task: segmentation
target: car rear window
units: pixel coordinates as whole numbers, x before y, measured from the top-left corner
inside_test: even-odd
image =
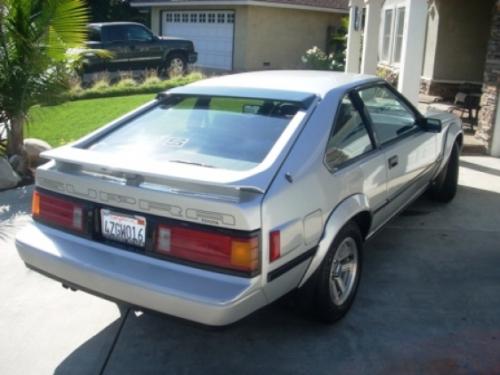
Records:
[[[298,103],[275,100],[200,96],[174,96],[140,116],[128,122],[91,145],[89,148],[96,151],[129,157],[133,155],[145,162],[152,161],[181,163],[199,165],[210,168],[218,168],[234,170],[243,170],[250,169],[261,163],[300,108]]]

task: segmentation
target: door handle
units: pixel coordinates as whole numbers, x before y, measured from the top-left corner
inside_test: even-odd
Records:
[[[393,155],[395,156],[391,156],[388,160],[388,163],[389,169],[393,168],[398,165],[398,157],[397,155]]]

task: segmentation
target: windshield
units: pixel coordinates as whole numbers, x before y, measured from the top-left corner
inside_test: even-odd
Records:
[[[202,166],[209,168],[220,168],[234,170],[243,170],[252,168],[262,162],[300,107],[297,103],[263,99],[252,99],[225,97],[193,96],[174,96],[140,116],[128,122],[91,145],[90,149],[120,157],[122,154],[126,160],[132,155],[146,162],[151,161],[182,163]]]

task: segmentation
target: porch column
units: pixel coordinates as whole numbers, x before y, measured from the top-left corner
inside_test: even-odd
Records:
[[[349,73],[360,73],[361,44],[362,34],[361,25],[361,21],[363,5],[363,0],[351,0],[349,4],[350,9],[348,34],[346,56],[346,62],[345,71]]]
[[[425,43],[428,6],[427,1],[419,0],[407,0],[407,4],[405,14],[405,24],[403,38],[400,71],[398,86],[398,90],[404,94],[414,105],[418,105],[418,98],[423,64]]]
[[[366,17],[364,34],[363,49],[361,68],[361,73],[366,74],[376,74],[378,59],[379,33],[381,18],[381,12],[383,0],[365,0],[366,8]]]

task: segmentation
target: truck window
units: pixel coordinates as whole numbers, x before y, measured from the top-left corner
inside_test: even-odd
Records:
[[[102,37],[103,41],[111,42],[122,41],[126,41],[127,39],[127,28],[129,27],[122,25],[115,25],[111,26],[107,26],[102,28]]]
[[[127,39],[130,41],[151,41],[153,38],[152,34],[144,28],[140,26],[129,26],[127,29]]]
[[[94,42],[99,42],[101,41],[101,37],[100,30],[97,28],[93,27],[89,27],[88,30],[88,37],[89,41]]]

